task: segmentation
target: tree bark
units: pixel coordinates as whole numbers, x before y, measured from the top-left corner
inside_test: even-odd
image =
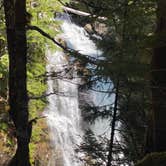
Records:
[[[166,151],[166,100],[166,1],[164,0],[158,0],[157,3],[158,7],[157,12],[157,22],[156,37],[156,41],[154,51],[152,58],[152,65],[151,63],[152,71],[151,77],[152,93],[152,122],[152,142],[151,144],[149,143],[148,151],[151,152],[159,152]]]
[[[26,0],[3,0],[4,6],[6,24],[6,28],[7,38],[9,57],[9,99],[10,109],[9,113],[11,118],[14,123],[16,129],[17,145],[17,149],[15,155],[9,164],[9,166],[30,166],[29,157],[29,145],[30,137],[28,121],[28,103],[26,79],[26,65],[27,59],[26,61],[27,50],[26,27],[25,29],[26,23]]]

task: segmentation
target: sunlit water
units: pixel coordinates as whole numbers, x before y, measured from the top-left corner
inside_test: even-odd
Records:
[[[76,148],[78,148],[82,140],[83,133],[81,123],[82,125],[81,110],[79,109],[78,90],[78,84],[80,83],[80,79],[76,77],[76,72],[73,70],[66,73],[66,69],[69,69],[68,61],[66,57],[63,52],[58,51],[54,53],[50,51],[47,51],[47,66],[46,68],[48,76],[49,76],[47,81],[48,87],[47,94],[52,94],[47,97],[48,103],[45,113],[50,130],[51,138],[51,142],[53,146],[54,152],[49,162],[48,166],[82,166],[82,165],[78,158],[80,154],[75,151]],[[72,23],[71,22],[68,16],[58,18],[64,21],[61,27],[63,33],[60,37],[65,41],[68,47],[77,50],[81,53],[87,55],[95,57],[99,57],[102,52],[98,50],[93,42],[89,39],[88,35],[84,29]],[[65,77],[65,79],[57,78],[57,72],[59,77]]]
[[[52,143],[55,149],[54,150],[55,154],[51,158],[49,166],[79,166],[78,162],[76,159],[75,148],[80,144],[81,140],[82,131],[81,130],[81,114],[79,109],[78,100],[78,89],[77,85],[78,79],[71,79],[69,83],[69,79],[60,79],[56,78],[55,73],[62,73],[59,75],[66,75],[66,73],[62,72],[64,68],[68,66],[68,63],[63,53],[61,52],[57,52],[53,53],[49,52],[47,54],[47,62],[48,60],[47,71],[48,73],[54,75],[49,77],[47,82],[48,86],[47,94],[54,93],[59,93],[57,94],[53,94],[47,97],[49,103],[48,105],[46,114],[49,127],[50,126]]]

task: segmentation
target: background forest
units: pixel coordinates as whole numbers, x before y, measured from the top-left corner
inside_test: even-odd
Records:
[[[126,166],[130,165],[143,166],[166,166],[166,137],[165,104],[166,94],[165,90],[166,80],[166,63],[165,59],[166,49],[165,41],[166,29],[166,1],[162,0],[86,0],[26,0],[13,0],[5,1],[0,0],[0,125],[0,136],[1,140],[0,145],[0,165],[19,166],[46,166],[51,155],[53,149],[50,143],[49,130],[43,112],[48,103],[47,98],[47,82],[48,74],[46,70],[47,61],[46,56],[46,50],[64,50],[73,69],[77,64],[77,75],[83,79],[83,83],[79,85],[79,93],[80,107],[82,114],[84,135],[82,143],[75,151],[85,154],[80,157],[82,165],[89,166]],[[67,12],[70,16],[72,22],[86,30],[88,36],[102,53],[99,57],[93,57],[81,54],[78,50],[72,50],[64,41],[53,37],[58,36],[63,32],[59,29],[63,22],[54,18],[61,12]],[[83,96],[84,92],[89,93],[94,92],[103,96],[103,100],[107,100],[106,104],[96,103],[92,102],[87,95]],[[103,134],[96,134],[92,128],[96,123],[100,125],[99,122],[107,125],[108,130]],[[51,77],[55,77],[54,72]],[[57,166],[61,166],[57,162]]]

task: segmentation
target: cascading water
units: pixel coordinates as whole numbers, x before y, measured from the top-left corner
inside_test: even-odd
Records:
[[[47,83],[48,87],[47,94],[51,94],[48,98],[49,105],[48,105],[46,114],[49,127],[50,126],[52,143],[55,148],[54,151],[55,153],[50,161],[49,166],[78,166],[76,159],[74,148],[75,150],[75,146],[80,144],[82,131],[80,126],[81,118],[80,111],[78,105],[78,89],[77,85],[78,79],[72,79],[70,83],[68,79],[55,78],[57,77],[52,75],[59,72],[61,76],[68,77],[65,73],[64,68],[68,66],[68,63],[65,56],[62,52],[57,52],[53,54],[48,50],[47,57],[48,63],[47,68],[47,72],[51,75],[48,79]]]
[[[81,137],[83,132],[81,128],[81,113],[79,108],[78,93],[78,85],[81,79],[76,78],[76,72],[67,72],[66,74],[66,69],[70,68],[68,61],[63,52],[58,51],[54,53],[48,50],[47,55],[47,65],[46,69],[49,76],[47,81],[48,87],[47,94],[51,94],[47,98],[49,103],[46,109],[45,114],[47,118],[48,125],[50,129],[52,144],[54,148],[54,153],[52,157],[49,162],[49,166],[81,166],[81,163],[77,160],[78,154],[76,155],[75,149],[81,142]],[[101,55],[101,52],[97,50],[95,45],[89,38],[85,30],[82,28],[72,23],[67,15],[60,17],[61,21],[63,18],[63,23],[61,26],[63,33],[60,37],[65,41],[68,47],[79,51],[80,53],[91,56],[96,57]]]

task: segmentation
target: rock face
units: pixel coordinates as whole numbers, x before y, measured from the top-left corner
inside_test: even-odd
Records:
[[[92,33],[93,31],[91,24],[86,24],[84,27],[84,28],[88,33]]]
[[[102,23],[96,21],[94,26],[95,30],[99,35],[103,35],[107,33],[108,31],[108,26],[107,28],[106,24]]]

